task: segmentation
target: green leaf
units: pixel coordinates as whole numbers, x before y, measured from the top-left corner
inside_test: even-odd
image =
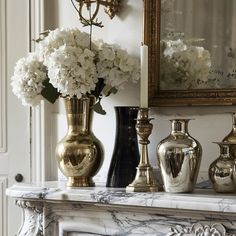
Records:
[[[43,83],[44,87],[41,92],[41,95],[51,103],[54,103],[58,98],[60,94],[57,90],[57,89],[53,87],[51,83],[49,83],[49,79],[46,79]]]
[[[36,39],[37,40],[33,39],[31,40],[34,42],[38,43],[43,40],[40,38]]]
[[[108,95],[106,96],[109,96],[112,92],[112,94],[116,94],[118,91],[118,89],[114,87],[113,86],[110,90]]]
[[[44,31],[39,34],[42,35],[44,37],[48,36],[50,31],[48,30]]]
[[[108,96],[113,93],[114,94],[116,94],[118,90],[114,87],[113,87],[110,85],[106,85],[103,89],[102,91],[105,96]]]
[[[32,41],[36,42],[37,43],[38,43],[43,40],[44,40],[45,37],[47,37],[50,31],[48,30],[46,31],[45,31],[39,34],[40,35],[38,39],[33,39]]]
[[[99,101],[93,105],[92,109],[97,113],[103,115],[107,114],[106,113],[106,111],[102,108],[100,100],[102,99],[99,99]]]

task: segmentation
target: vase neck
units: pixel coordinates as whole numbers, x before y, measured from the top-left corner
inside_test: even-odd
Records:
[[[230,145],[232,144],[228,144],[223,142],[222,143],[218,143],[218,144],[220,148],[220,153],[222,157],[229,157],[230,155]]]
[[[65,98],[65,104],[66,112],[68,127],[68,133],[83,133],[85,134],[91,132],[91,126],[93,113],[91,109],[92,105],[94,105],[95,99],[94,95],[89,97],[83,97],[79,99],[77,98]]]
[[[136,122],[138,111],[138,107],[119,106],[115,106],[117,107],[114,107],[116,116],[116,121],[118,125],[131,126],[135,126],[133,125],[137,123]]]
[[[170,120],[171,122],[171,133],[188,133],[188,124],[189,120],[185,119],[178,119],[174,120]]]
[[[232,128],[236,133],[236,113],[233,113],[232,116]]]

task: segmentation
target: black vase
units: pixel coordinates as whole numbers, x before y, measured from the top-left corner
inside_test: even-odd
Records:
[[[138,144],[136,131],[135,127],[138,111],[138,107],[115,106],[116,120],[116,132],[115,143],[112,157],[108,174],[106,186],[109,187],[125,187],[131,183],[135,177],[136,173],[136,167],[138,166],[140,157],[139,154]]]

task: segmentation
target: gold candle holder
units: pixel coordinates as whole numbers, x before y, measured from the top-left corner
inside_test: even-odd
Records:
[[[139,111],[139,117],[137,120],[136,128],[138,136],[139,136],[140,152],[140,162],[137,168],[137,171],[136,176],[133,182],[126,187],[126,191],[139,192],[155,192],[162,191],[163,187],[158,183],[154,176],[152,167],[151,166],[149,162],[148,153],[148,145],[150,142],[148,139],[152,131],[153,125],[149,121],[153,119],[148,117],[148,108],[140,108]]]

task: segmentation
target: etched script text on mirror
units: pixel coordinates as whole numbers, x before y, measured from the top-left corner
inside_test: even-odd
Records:
[[[236,20],[236,0],[230,0],[224,1],[222,0],[162,0],[161,5],[161,33],[160,78],[160,90],[166,90],[219,89],[236,88],[236,27],[233,25]]]

